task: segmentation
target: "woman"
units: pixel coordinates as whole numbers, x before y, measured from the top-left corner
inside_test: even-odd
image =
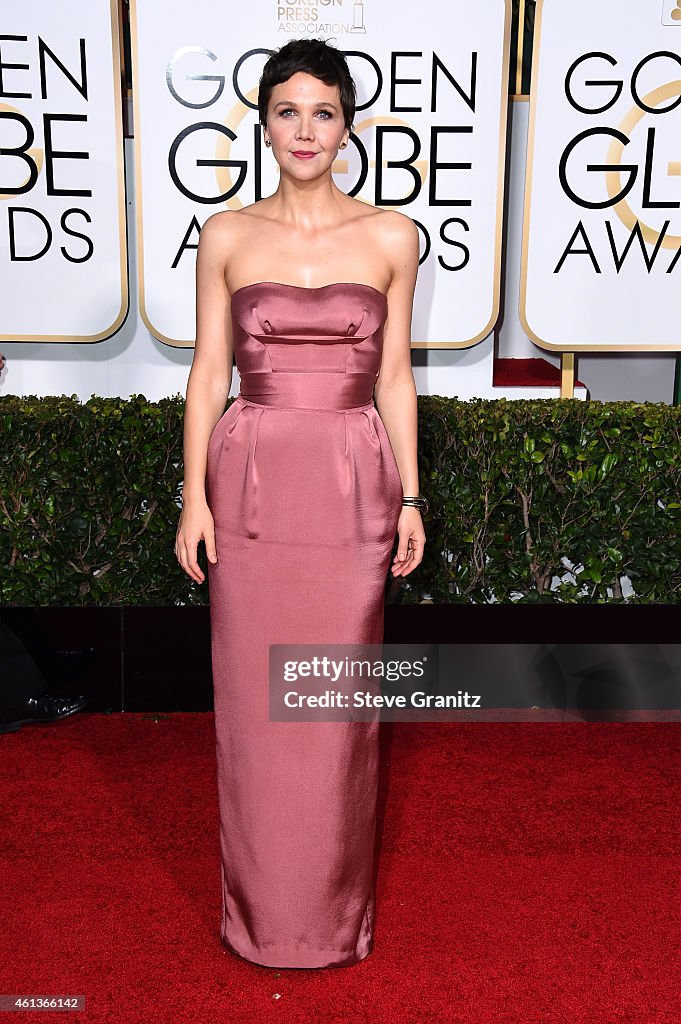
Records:
[[[406,577],[421,562],[425,542],[417,468],[417,399],[410,357],[412,303],[418,265],[418,233],[411,219],[398,212],[375,209],[340,192],[332,178],[333,161],[348,144],[355,108],[355,87],[342,53],[320,40],[291,40],[267,61],[260,81],[259,111],[264,141],[280,167],[277,192],[240,210],[215,213],[203,225],[197,257],[197,336],[187,391],[184,436],[185,483],[175,553],[184,570],[199,583],[205,579],[197,563],[197,543],[204,539],[208,559],[222,870],[222,941],[231,951],[255,963],[279,968],[353,965],[372,951],[374,911],[373,851],[377,784],[378,722],[281,722],[268,720],[269,645],[382,643],[385,576]],[[240,394],[225,413],[234,351],[240,375]],[[393,564],[389,566],[396,530],[400,539]]]

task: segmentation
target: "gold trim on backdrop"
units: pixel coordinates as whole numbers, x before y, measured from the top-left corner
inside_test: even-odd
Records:
[[[575,372],[575,356],[574,352],[562,352],[560,366],[560,398],[574,398]]]
[[[142,321],[153,338],[171,347],[182,348],[195,348],[195,339],[185,341],[167,336],[153,325],[146,309],[146,295],[144,251],[143,208],[143,194],[144,190],[142,176],[140,90],[137,20],[137,0],[129,0],[130,18],[130,38],[132,69],[133,124],[134,146],[136,245],[136,257],[139,299],[139,310]]]
[[[118,331],[127,318],[129,307],[129,290],[127,252],[126,197],[125,180],[122,95],[121,86],[122,67],[120,57],[120,43],[122,28],[119,17],[118,0],[110,0],[110,15],[115,126],[117,161],[117,182],[119,237],[119,260],[121,287],[121,302],[118,314],[110,326],[94,335],[8,335],[0,334],[0,340],[10,342],[57,342],[90,343],[106,340]]]
[[[497,323],[500,311],[501,279],[501,258],[503,239],[503,220],[507,134],[507,121],[509,104],[510,46],[512,19],[512,0],[505,0],[505,20],[502,46],[503,62],[499,124],[498,149],[499,155],[497,173],[497,207],[493,277],[493,304],[490,318],[486,326],[474,338],[459,342],[412,341],[411,349],[464,349],[471,348],[489,336]]]
[[[530,91],[530,100],[522,232],[519,301],[518,311],[520,322],[528,338],[541,348],[552,351],[565,352],[565,346],[547,341],[539,337],[530,327],[527,320],[527,275],[529,214],[531,205],[535,127],[536,95],[538,84],[538,72],[541,41],[541,28],[544,0],[536,0]],[[674,343],[659,345],[641,343],[634,345],[628,344],[620,346],[616,344],[600,345],[577,345],[571,341],[572,352],[606,352],[619,353],[655,351],[679,351],[681,346]]]
[[[487,325],[472,338],[460,342],[442,341],[412,341],[412,349],[464,349],[471,348],[490,335],[499,317],[501,288],[501,258],[503,238],[504,176],[506,160],[506,141],[508,107],[509,103],[510,43],[512,16],[512,0],[504,0],[505,16],[502,47],[503,61],[500,110],[499,117],[496,226],[493,277],[493,300],[492,311]],[[154,338],[173,347],[183,348],[194,347],[196,339],[184,341],[167,337],[154,326],[146,310],[143,227],[143,192],[141,153],[141,124],[139,86],[139,63],[137,21],[137,0],[130,0],[130,38],[131,48],[136,194],[135,209],[137,241],[136,245],[140,316],[147,329]]]
[[[191,348],[195,346],[195,339],[186,341],[170,338],[155,328],[150,319],[146,309],[145,275],[144,270],[143,203],[144,190],[142,176],[141,139],[140,85],[137,22],[137,0],[129,0],[130,47],[131,46],[134,150],[136,242],[136,255],[140,316],[149,333],[159,341],[172,347],[183,348]]]
[[[134,147],[135,181],[136,256],[139,299],[139,310],[142,321],[153,338],[171,347],[184,348],[194,348],[196,339],[184,341],[166,336],[156,328],[151,321],[146,308],[146,297],[144,264],[143,189],[141,149],[141,125],[137,20],[137,0],[129,0],[130,14],[130,36],[132,71],[133,123]]]

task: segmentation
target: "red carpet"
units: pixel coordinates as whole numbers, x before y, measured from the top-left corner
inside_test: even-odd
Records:
[[[519,358],[505,358],[495,357],[493,364],[493,386],[498,387],[516,386],[521,387],[535,387],[560,386],[560,367],[541,357]],[[583,382],[575,377],[574,386],[581,388],[586,387]]]
[[[34,726],[0,737],[0,768],[3,796],[1,993],[86,995],[85,1012],[22,1012],[7,1020],[210,1024],[271,1021],[347,1024],[351,1022],[490,1024],[677,1024],[681,1016],[681,724],[603,724],[398,723],[382,725],[381,852],[374,951],[356,967],[305,971],[255,967],[222,949],[219,940],[220,891],[213,715],[81,714],[55,725]]]

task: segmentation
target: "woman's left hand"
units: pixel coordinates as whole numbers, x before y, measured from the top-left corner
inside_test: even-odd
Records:
[[[415,569],[422,561],[426,538],[420,510],[412,506],[403,506],[398,522],[398,550],[391,566],[391,571],[394,577],[407,575]]]

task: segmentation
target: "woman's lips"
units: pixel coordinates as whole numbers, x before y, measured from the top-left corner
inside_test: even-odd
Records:
[[[294,151],[293,150],[292,155],[300,159],[309,159],[315,156],[316,152]]]

